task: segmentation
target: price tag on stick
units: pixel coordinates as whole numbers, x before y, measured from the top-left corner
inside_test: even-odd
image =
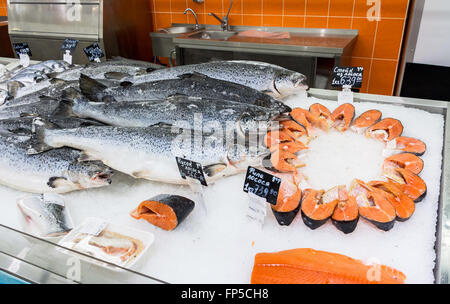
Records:
[[[25,67],[29,66],[30,62],[30,58],[32,55],[31,50],[27,42],[23,43],[14,43],[13,46],[15,52],[20,59],[20,64]]]
[[[203,186],[207,186],[206,179],[203,170],[203,166],[199,163],[189,160],[178,157],[176,157],[177,164],[182,178],[185,179],[188,177],[199,181]]]
[[[267,202],[275,206],[277,201],[280,185],[281,185],[281,179],[268,173],[262,171],[252,167],[249,167],[246,176],[243,191],[247,193],[251,193],[262,198],[266,199]]]
[[[72,54],[75,49],[76,48],[79,41],[75,39],[72,39],[69,38],[65,39],[62,45],[61,49],[63,52],[63,60],[70,64],[72,64]]]
[[[98,43],[93,43],[93,44],[83,49],[86,55],[91,62],[100,62],[100,58],[104,57],[104,54]]]

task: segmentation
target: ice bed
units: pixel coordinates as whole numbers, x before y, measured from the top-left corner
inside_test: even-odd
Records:
[[[205,205],[199,204],[199,199],[189,188],[133,179],[120,174],[115,175],[112,187],[67,194],[65,199],[75,224],[79,224],[87,217],[100,217],[114,223],[152,232],[155,236],[155,240],[145,257],[131,269],[113,270],[75,259],[70,253],[62,253],[54,242],[37,239],[22,232],[15,198],[24,194],[4,187],[0,187],[0,197],[3,207],[0,216],[0,268],[34,282],[129,283],[249,283],[255,254],[259,252],[270,252],[298,248],[311,248],[339,253],[363,260],[379,262],[397,268],[406,274],[408,283],[448,283],[450,224],[450,110],[446,102],[362,94],[355,94],[356,116],[371,108],[381,109],[384,117],[393,117],[401,120],[405,128],[403,135],[423,139],[427,144],[427,152],[422,156],[426,166],[421,174],[428,186],[428,193],[424,200],[416,205],[416,211],[411,219],[403,223],[396,223],[391,231],[383,232],[361,220],[353,234],[344,235],[329,223],[314,231],[305,226],[299,215],[289,227],[279,226],[269,208],[263,226],[248,220],[247,213],[249,198],[242,190],[244,174],[223,179],[205,189],[204,194]],[[197,205],[193,212],[176,230],[169,232],[157,228],[142,220],[137,221],[128,215],[141,201],[161,193],[167,193],[183,195],[196,201]],[[333,110],[337,105],[337,91],[310,89],[309,97],[299,96],[288,99],[289,105],[308,108],[311,103],[319,102]]]

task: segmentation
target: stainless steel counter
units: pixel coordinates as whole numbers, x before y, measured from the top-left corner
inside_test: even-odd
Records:
[[[242,32],[248,30],[255,30],[269,32],[289,32],[291,37],[288,39],[274,39],[262,38],[242,37],[238,35],[233,36],[226,40],[204,39],[193,38],[191,34],[182,34],[174,38],[174,42],[178,47],[185,48],[196,48],[217,50],[242,51],[253,53],[273,54],[297,56],[306,56],[332,58],[339,57],[351,49],[357,38],[358,30],[320,29],[291,28],[271,27],[261,27],[233,26],[230,30],[234,32]],[[217,26],[205,25],[206,30],[221,30]]]

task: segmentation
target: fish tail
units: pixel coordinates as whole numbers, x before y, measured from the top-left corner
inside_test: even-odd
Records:
[[[44,120],[38,117],[33,120],[32,127],[32,136],[30,140],[30,144],[27,150],[27,154],[30,155],[38,154],[49,150],[53,149],[53,147],[45,143],[45,134],[47,130],[52,129],[56,129],[56,126],[49,122]]]
[[[93,101],[102,101],[99,97],[99,93],[100,93],[106,89],[108,87],[101,83],[81,73],[79,83],[80,81],[80,89],[84,96]]]
[[[9,81],[7,85],[8,93],[8,95],[12,97],[16,97],[18,92],[20,88],[24,87],[24,86],[21,82],[17,81]]]

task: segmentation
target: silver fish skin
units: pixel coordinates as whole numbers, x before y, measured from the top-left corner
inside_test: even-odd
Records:
[[[23,117],[19,118],[16,118],[0,120],[0,133],[8,135],[14,135],[31,136],[32,132],[32,124],[35,117]],[[62,128],[74,128],[90,126],[103,126],[104,124],[95,121],[83,119],[75,117],[54,117],[48,117],[47,120],[57,127]]]
[[[7,136],[0,134],[0,184],[4,185],[17,190],[33,193],[65,193],[78,190],[108,186],[111,182],[112,173],[111,169],[99,162],[87,162],[79,163],[80,152],[67,148],[53,150],[37,155],[27,155],[27,149],[30,144],[30,139],[26,136]]]
[[[44,117],[49,116],[56,112],[61,104],[59,99],[44,97],[33,103],[20,105],[6,106],[0,108],[0,119],[5,119],[16,118],[26,116],[40,116]]]
[[[306,78],[303,74],[285,69],[279,66],[266,63],[251,61],[217,61],[192,65],[178,66],[166,69],[157,70],[145,75],[125,78],[124,81],[137,84],[167,79],[175,79],[184,74],[195,73],[199,73],[216,79],[233,82],[250,87],[262,92],[272,92],[274,95],[282,97],[288,96],[296,92],[307,90]]]
[[[47,97],[58,98],[62,97],[64,91],[70,88],[78,88],[78,81],[66,81],[57,79],[53,79],[49,81],[49,86],[36,91],[26,95],[26,91],[20,92],[22,96],[8,99],[3,105],[4,107],[22,105],[34,103],[39,101],[41,97],[45,96]]]
[[[108,103],[88,102],[85,98],[74,99],[72,109],[72,113],[81,118],[91,118],[109,125],[123,127],[147,127],[161,123],[202,131],[212,129],[219,129],[225,132],[232,132],[237,129],[240,134],[250,134],[265,133],[276,124],[272,121],[279,115],[278,111],[252,105],[229,101],[193,98],[179,96],[160,101],[124,102]]]
[[[263,158],[269,153],[268,149],[251,146],[247,147],[232,142],[222,135],[205,135],[189,130],[160,126],[146,128],[90,127],[60,130],[51,128],[47,122],[37,118],[34,123],[35,132],[32,144],[28,150],[28,154],[35,154],[49,149],[67,146],[83,151],[83,155],[80,160],[99,160],[111,168],[137,178],[176,184],[189,184],[188,180],[181,178],[175,158],[180,157],[200,163],[204,169],[208,183],[226,176],[244,172],[248,166],[260,166]]]
[[[63,201],[62,197],[56,197],[53,195],[42,194],[40,195],[34,195],[25,197],[18,199],[17,204],[20,211],[24,217],[25,223],[25,232],[40,237],[46,238],[63,236],[73,229],[73,224]]]
[[[278,110],[282,113],[291,111],[291,108],[276,100],[270,96],[254,89],[232,82],[215,79],[199,74],[186,74],[177,79],[170,79],[157,81],[130,86],[120,87],[108,87],[91,78],[82,74],[80,78],[80,88],[83,94],[93,101],[131,101],[160,100],[165,99],[171,96],[180,95],[203,98],[227,100],[242,103],[260,106]]]

